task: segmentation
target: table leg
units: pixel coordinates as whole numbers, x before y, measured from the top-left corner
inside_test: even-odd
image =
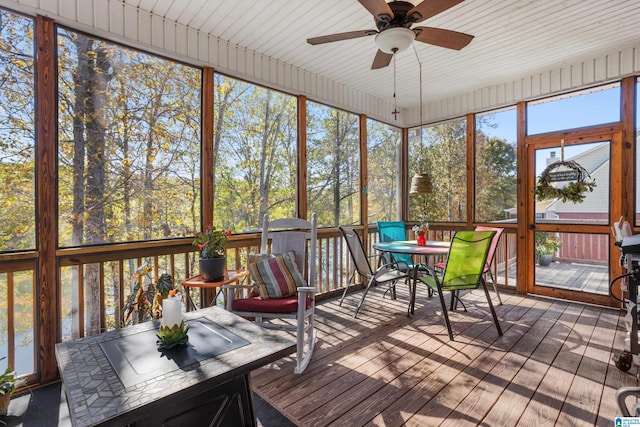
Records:
[[[190,289],[187,287],[185,287],[185,291],[187,302],[186,300],[187,306],[187,310],[190,311],[194,311],[198,309],[192,299],[190,293]],[[188,310],[189,305],[191,308],[191,310]]]
[[[417,287],[418,273],[418,266],[414,265],[412,277],[413,281],[413,284],[410,297],[410,302],[408,311],[408,315],[409,317],[413,317],[415,310],[415,304]]]

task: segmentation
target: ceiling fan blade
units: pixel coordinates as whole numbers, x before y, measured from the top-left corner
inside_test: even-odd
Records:
[[[413,29],[416,34],[415,40],[426,43],[442,47],[456,50],[460,50],[469,44],[475,36],[450,30],[428,27],[416,27]]]
[[[388,16],[388,22],[394,18],[394,14],[392,10],[388,5],[385,0],[357,0],[375,17],[373,18],[379,19],[379,17],[384,15]]]
[[[359,30],[357,31],[353,31],[323,36],[315,37],[307,39],[307,42],[312,45],[327,43],[344,40],[357,38],[364,37],[377,34],[377,30]]]
[[[410,10],[407,14],[407,16],[410,22],[421,22],[438,14],[464,1],[465,0],[423,0],[422,2]]]
[[[389,65],[393,57],[393,54],[389,54],[384,52],[380,50],[378,50],[374,58],[374,60],[371,69],[378,69],[386,67]]]

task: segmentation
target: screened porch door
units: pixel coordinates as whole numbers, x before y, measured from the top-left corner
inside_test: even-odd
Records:
[[[556,137],[539,137],[527,144],[528,198],[528,237],[529,246],[527,265],[527,292],[536,294],[605,305],[616,305],[609,295],[609,281],[618,270],[619,253],[611,237],[611,224],[619,218],[613,218],[619,210],[618,206],[620,186],[611,184],[620,180],[620,172],[609,165],[619,164],[620,137],[618,133],[588,135],[573,135],[570,131]],[[532,192],[542,173],[547,169],[552,187],[563,188],[575,181],[576,175],[571,168],[547,166],[564,161],[574,161],[586,170],[596,185],[591,192],[586,192],[583,202],[577,203],[559,198],[536,198]]]

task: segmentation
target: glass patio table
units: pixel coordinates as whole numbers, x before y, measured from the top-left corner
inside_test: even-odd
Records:
[[[427,241],[425,246],[417,245],[416,240],[408,240],[406,241],[378,242],[373,244],[373,248],[381,252],[409,254],[413,256],[422,256],[426,257],[435,256],[445,256],[449,253],[450,241]],[[420,264],[414,262],[412,275],[413,285],[411,288],[410,302],[408,310],[408,315],[413,316],[415,309],[415,304],[418,276]]]

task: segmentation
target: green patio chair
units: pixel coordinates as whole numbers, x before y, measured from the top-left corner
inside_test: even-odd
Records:
[[[450,339],[453,340],[453,334],[443,293],[447,291],[452,291],[452,298],[461,290],[471,290],[482,286],[486,296],[494,322],[500,336],[503,334],[484,279],[484,271],[487,257],[495,231],[459,231],[454,234],[445,268],[442,274],[437,273],[435,269],[428,267],[427,274],[419,276],[419,280],[428,285],[430,289],[438,293],[443,315]]]

